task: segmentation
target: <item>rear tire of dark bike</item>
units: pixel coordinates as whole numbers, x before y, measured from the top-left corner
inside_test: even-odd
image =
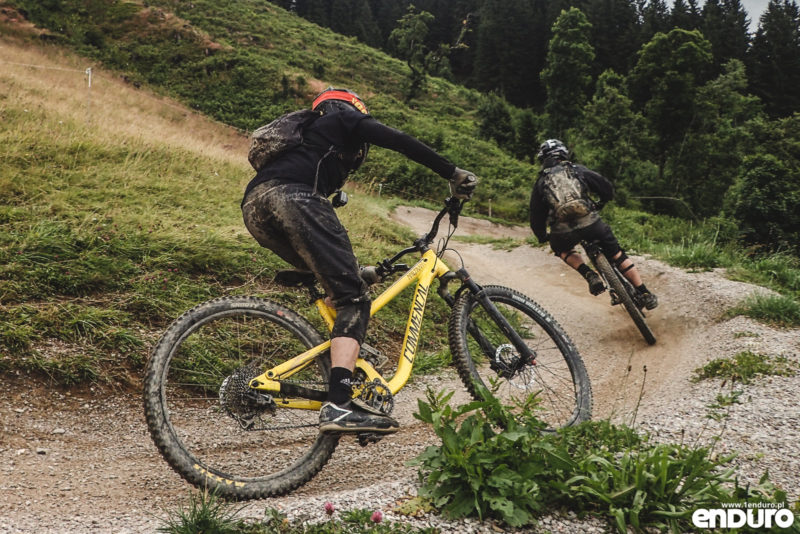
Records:
[[[481,400],[477,385],[483,386],[492,391],[492,381],[496,381],[494,394],[505,406],[512,406],[518,401],[523,401],[533,393],[539,392],[539,411],[535,415],[552,429],[573,425],[591,418],[592,394],[590,382],[583,361],[570,339],[553,317],[535,302],[517,291],[501,286],[484,286],[484,292],[531,349],[537,359],[535,365],[526,364],[511,377],[502,377],[490,367],[492,359],[506,363],[514,360],[516,353],[510,341],[470,292],[462,292],[454,304],[449,323],[449,341],[456,367],[463,382],[474,399]],[[481,344],[469,330],[476,327],[483,339]]]
[[[646,322],[643,314],[626,289],[617,272],[611,265],[607,258],[603,254],[599,254],[595,259],[596,265],[612,288],[616,293],[636,326],[648,344],[652,345],[656,343],[656,338]]]
[[[248,382],[267,369],[323,342],[322,337],[306,319],[285,307],[257,297],[223,297],[201,304],[185,313],[171,324],[154,349],[147,366],[143,391],[145,416],[150,433],[161,454],[172,468],[191,484],[230,499],[256,499],[288,493],[305,483],[321,470],[334,452],[340,436],[319,434],[318,411],[280,408],[270,410],[250,401]],[[326,384],[330,373],[330,357],[321,357],[291,379]]]

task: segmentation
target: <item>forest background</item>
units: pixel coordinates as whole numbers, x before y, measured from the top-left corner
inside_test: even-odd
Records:
[[[407,128],[439,150],[452,143],[445,133],[414,122],[405,110],[422,110],[439,118],[471,115],[477,125],[476,137],[492,141],[503,154],[490,163],[462,156],[454,149],[447,155],[492,181],[475,205],[485,213],[492,198],[494,215],[523,221],[527,213],[527,191],[536,169],[517,162],[534,163],[537,147],[544,138],[558,137],[574,149],[575,159],[601,172],[617,184],[617,204],[692,219],[719,217],[721,236],[771,251],[800,251],[800,90],[800,12],[794,0],[771,0],[751,33],[751,19],[739,0],[678,0],[671,6],[662,0],[336,0],[277,0],[271,4],[288,10],[279,14],[264,0],[229,2],[154,0],[145,6],[165,8],[192,25],[158,28],[151,8],[144,16],[141,3],[114,1],[13,0],[33,22],[52,31],[51,39],[66,41],[111,67],[127,71],[132,80],[161,86],[223,122],[249,131],[284,110],[307,105],[309,79],[331,80],[372,96],[377,93],[379,117],[392,126]],[[406,67],[366,65],[375,61],[350,39],[320,55],[307,53],[316,45],[282,18],[291,13],[403,60]],[[421,170],[395,162],[363,177],[407,194],[416,188],[428,195],[438,184]],[[456,96],[443,83],[451,82],[480,91]],[[266,57],[283,53],[281,66]],[[432,108],[431,101],[438,97],[443,104]],[[150,29],[135,34],[139,23]],[[281,29],[282,39],[269,30]]]

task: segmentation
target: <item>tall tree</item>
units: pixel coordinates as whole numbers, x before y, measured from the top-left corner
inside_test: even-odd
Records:
[[[591,25],[591,42],[595,49],[596,57],[592,74],[596,77],[605,70],[611,69],[619,73],[626,73],[632,66],[637,52],[642,44],[639,37],[639,22],[635,5],[629,0],[587,0],[583,9]]]
[[[723,74],[698,89],[694,116],[684,140],[676,151],[671,152],[669,165],[675,186],[674,190],[679,193],[697,215],[713,215],[718,213],[721,207],[719,200],[729,189],[738,173],[744,156],[753,153],[755,144],[749,123],[761,114],[761,107],[757,97],[746,94],[747,86],[744,64],[740,60],[732,59],[725,65]]]
[[[582,11],[574,7],[561,12],[553,27],[553,35],[549,44],[546,65],[541,74],[541,78],[547,91],[547,100],[544,108],[547,115],[548,137],[563,137],[568,128],[576,126],[581,117],[582,110],[587,101],[592,82],[591,71],[595,53],[590,41],[591,25]]]
[[[764,101],[768,112],[774,117],[787,116],[800,110],[800,43],[800,11],[796,2],[792,0],[771,0],[762,16],[748,56],[748,75],[752,91]]]
[[[542,33],[541,19],[536,17],[533,4],[535,0],[518,0],[511,2],[504,0],[486,0],[480,12],[473,78],[473,83],[477,88],[486,92],[494,90],[505,96],[508,101],[518,106],[527,107],[537,104],[541,101],[541,95],[538,74],[544,59],[544,43],[540,42]]]
[[[656,136],[653,159],[658,164],[660,181],[665,181],[664,168],[668,157],[682,141],[694,114],[695,99],[697,88],[705,82],[712,58],[710,44],[699,31],[673,29],[668,34],[658,33],[640,51],[637,64],[628,77],[630,94],[637,109],[642,111]]]
[[[417,96],[423,89],[425,85],[427,72],[426,58],[428,54],[425,44],[425,39],[429,30],[429,25],[433,19],[433,15],[424,11],[419,11],[411,4],[405,15],[398,21],[398,25],[390,35],[390,42],[398,56],[405,60],[411,72],[408,86],[405,93],[406,99],[411,100]]]
[[[666,33],[672,28],[671,24],[668,6],[664,0],[639,0],[637,1],[641,26],[641,38],[642,42],[648,42],[656,33]]]
[[[670,13],[670,23],[672,27],[685,29],[689,30],[698,29],[701,23],[701,17],[698,9],[696,0],[675,0],[673,7]]]
[[[728,60],[733,59],[744,61],[750,44],[749,29],[750,22],[739,0],[707,0],[703,8],[701,30],[711,44],[715,68],[715,73],[722,73],[722,67]]]
[[[576,140],[576,152],[580,153],[583,160],[616,184],[620,194],[652,194],[643,161],[652,138],[644,118],[640,113],[634,110],[631,100],[627,95],[624,78],[609,69],[598,78],[595,91],[591,101],[586,105],[580,136]]]

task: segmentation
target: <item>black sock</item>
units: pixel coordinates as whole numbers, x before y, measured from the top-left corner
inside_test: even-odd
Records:
[[[352,395],[351,382],[353,373],[349,369],[340,367],[333,367],[331,370],[328,397],[329,401],[340,406],[346,404],[350,399]]]
[[[642,284],[636,288],[639,293],[645,293],[649,292],[645,285],[646,284]]]
[[[577,269],[580,274],[585,278],[592,271],[589,266],[584,263],[583,263]]]

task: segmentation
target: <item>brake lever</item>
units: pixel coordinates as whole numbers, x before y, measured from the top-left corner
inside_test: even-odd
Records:
[[[455,197],[451,197],[446,201],[449,215],[450,223],[454,228],[457,228],[459,215],[462,210],[465,201],[461,201]]]

